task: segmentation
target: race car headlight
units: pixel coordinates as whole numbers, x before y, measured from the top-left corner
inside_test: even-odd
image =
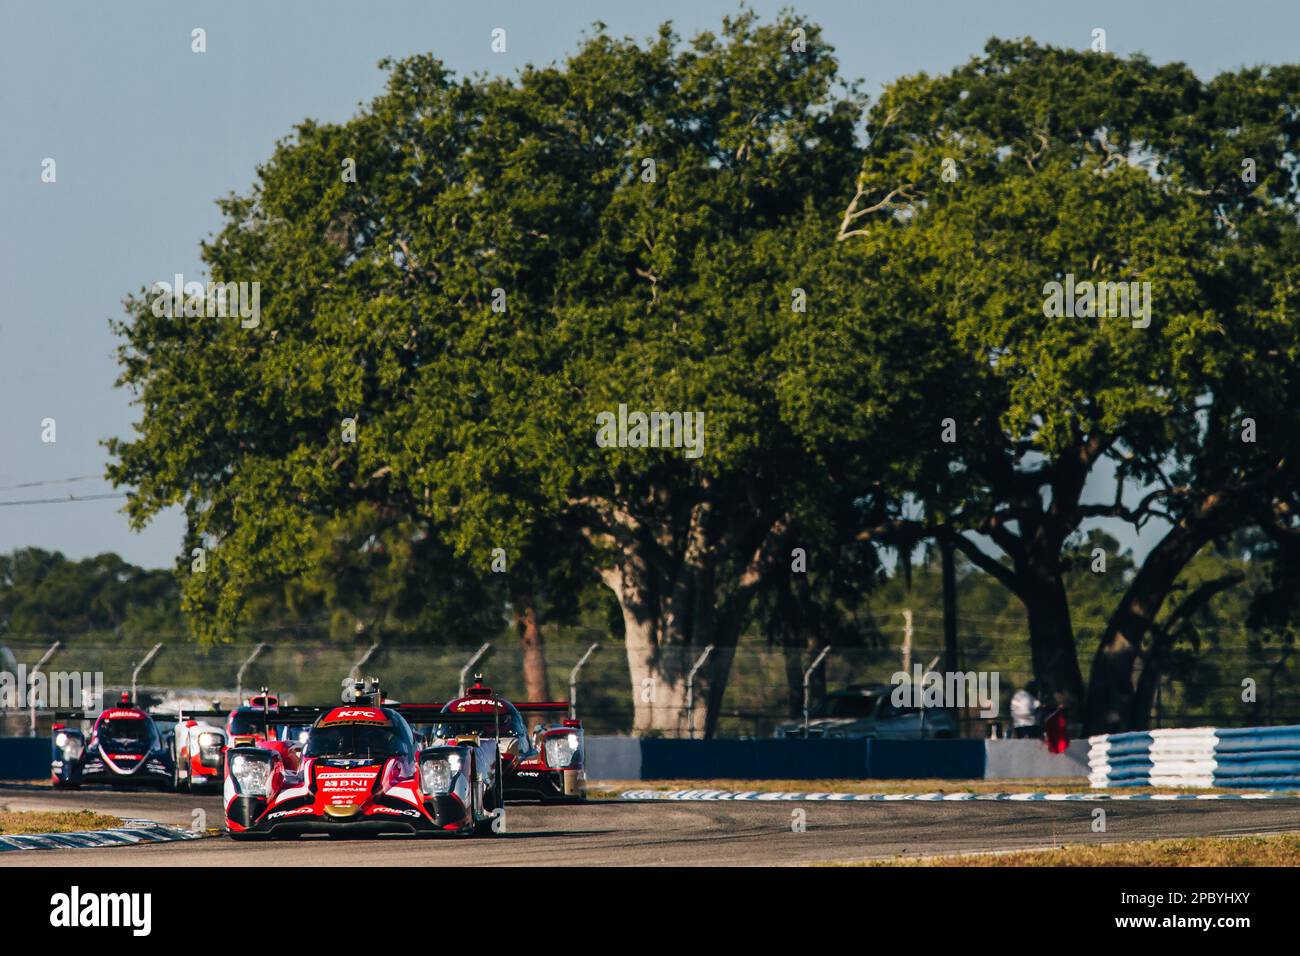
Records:
[[[578,735],[574,733],[563,733],[549,736],[545,740],[545,752],[547,764],[551,767],[558,769],[568,768],[574,760],[580,748],[580,741]]]
[[[199,735],[198,741],[201,750],[207,754],[220,749],[224,743],[224,738],[222,734],[210,732],[206,732]]]
[[[264,797],[269,795],[272,767],[269,761],[244,754],[236,754],[232,759],[230,765],[230,773],[236,779],[240,791],[243,795]]]
[[[420,766],[422,787],[427,793],[437,795],[450,793],[452,786],[452,778],[459,769],[460,759],[458,755],[451,755],[446,757],[439,757],[423,761]]]
[[[61,750],[65,760],[78,760],[83,752],[83,743],[80,737],[68,734],[60,731],[55,738],[55,745]]]

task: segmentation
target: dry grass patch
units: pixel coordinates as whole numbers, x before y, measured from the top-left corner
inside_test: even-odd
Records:
[[[1184,838],[1141,842],[1076,845],[1050,849],[923,858],[897,858],[855,865],[882,866],[959,867],[1249,867],[1253,866],[1292,867],[1300,865],[1300,834],[1279,834],[1265,836]]]
[[[112,828],[121,826],[123,822],[120,818],[86,810],[74,811],[0,811],[0,835],[63,833]]]

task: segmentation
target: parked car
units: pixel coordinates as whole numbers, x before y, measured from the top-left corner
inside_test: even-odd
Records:
[[[957,721],[951,710],[935,708],[897,707],[891,699],[895,688],[890,685],[853,686],[830,694],[811,712],[807,732],[807,738],[863,738],[905,740],[956,737]],[[799,720],[779,724],[774,735],[779,738],[804,738],[804,722]]]

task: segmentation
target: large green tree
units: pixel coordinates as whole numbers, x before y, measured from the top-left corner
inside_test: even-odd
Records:
[[[158,317],[142,295],[121,327],[122,383],[138,390],[144,416],[134,439],[112,443],[114,479],[134,487],[129,510],[138,523],[173,502],[186,504],[192,546],[212,549],[206,574],[186,577],[186,604],[213,630],[233,620],[257,581],[309,571],[313,528],[364,507],[380,507],[424,523],[485,575],[504,557],[521,599],[563,565],[568,583],[596,573],[612,590],[621,607],[639,731],[679,731],[687,721],[685,673],[706,644],[718,649],[696,683],[699,726],[712,727],[734,648],[763,575],[790,557],[791,535],[834,491],[787,411],[799,403],[782,346],[816,263],[837,255],[829,229],[856,170],[860,99],[838,83],[835,61],[816,27],[789,15],[765,25],[745,13],[684,44],[667,26],[645,44],[594,33],[561,65],[526,69],[513,80],[457,81],[429,56],[394,63],[387,91],[347,124],[305,123],[275,150],[250,193],[223,201],[228,224],[202,251],[214,279],[261,282],[261,324]],[[596,440],[599,414],[632,410],[703,414],[702,447],[602,447]],[[355,441],[345,441],[344,418],[355,421]]]
[[[860,276],[885,302],[909,294],[907,321],[948,340],[966,361],[941,400],[917,406],[918,424],[933,436],[933,454],[951,464],[946,479],[913,491],[921,506],[909,532],[944,536],[1025,603],[1035,673],[1049,693],[1059,694],[1092,730],[1143,724],[1149,695],[1134,693],[1143,654],[1155,668],[1163,639],[1151,631],[1182,570],[1201,548],[1244,524],[1262,522],[1294,529],[1295,437],[1297,324],[1294,317],[1296,69],[1252,70],[1203,83],[1182,65],[992,40],[984,55],[946,75],[906,77],[890,85],[872,110],[863,167],[838,232],[861,256]],[[1158,518],[1168,529],[1116,602],[1092,667],[1087,700],[1064,587],[1066,546],[1088,519],[1115,517],[1140,528]],[[1095,283],[1150,283],[1149,315],[1115,297]],[[1088,282],[1101,295],[1103,308],[1056,308],[1059,297]],[[844,417],[863,398],[846,370],[841,400],[825,408],[827,418]],[[1117,489],[1112,501],[1090,499],[1089,481],[1112,474]],[[878,311],[857,317],[859,324],[885,321]],[[1257,425],[1243,442],[1247,417]]]

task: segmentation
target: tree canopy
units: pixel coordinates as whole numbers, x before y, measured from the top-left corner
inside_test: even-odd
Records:
[[[228,632],[266,582],[335,574],[319,547],[322,532],[355,544],[384,534],[404,570],[377,586],[353,554],[338,578],[370,608],[443,600],[438,582],[456,581],[461,609],[504,579],[524,633],[539,589],[561,604],[599,577],[621,607],[638,731],[680,731],[689,720],[685,677],[706,646],[714,652],[694,683],[701,727],[714,727],[736,642],[754,613],[826,634],[879,567],[877,549],[936,539],[955,547],[1024,602],[1035,673],[1094,727],[1142,722],[1138,664],[1162,659],[1160,613],[1181,572],[1203,546],[1250,526],[1294,548],[1297,384],[1296,68],[1259,68],[1201,81],[1182,65],[993,40],[981,56],[945,75],[900,77],[872,104],[845,81],[817,26],[789,13],[766,23],[746,11],[685,42],[667,26],[643,43],[595,30],[566,61],[498,79],[458,79],[430,55],[389,63],[387,90],[346,123],[305,122],[279,144],[249,192],[222,200],[225,225],[202,249],[214,282],[260,282],[260,322],[159,316],[144,289],[119,325],[121,384],[135,390],[143,416],[133,438],[110,442],[112,478],[133,488],[128,510],[137,525],[174,503],[188,512],[187,554],[204,548],[204,572],[182,574],[186,608],[209,640]],[[1064,581],[1086,523],[1101,516],[1171,529],[1116,599],[1085,690]],[[1113,502],[1087,499],[1089,478],[1113,470],[1119,491]],[[636,415],[659,413],[652,443]]]

